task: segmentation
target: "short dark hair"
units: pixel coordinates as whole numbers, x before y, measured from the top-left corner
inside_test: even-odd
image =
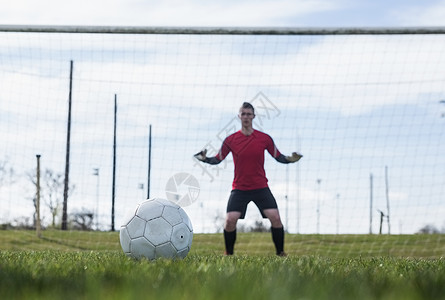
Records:
[[[251,109],[254,114],[255,112],[253,105],[248,102],[244,102],[241,107],[240,109]]]

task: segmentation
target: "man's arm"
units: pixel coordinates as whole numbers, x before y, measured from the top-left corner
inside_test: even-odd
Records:
[[[205,149],[201,151],[194,155],[195,158],[203,162],[214,165],[218,164],[222,161],[215,157],[217,156],[212,157],[208,157],[206,156],[207,150]]]
[[[298,161],[304,156],[300,154],[294,151],[291,155],[292,156],[286,156],[282,154],[281,153],[277,148],[274,143],[272,138],[268,135],[266,135],[268,138],[268,144],[266,148],[269,153],[273,157],[279,162],[284,164],[297,162]]]
[[[295,152],[293,152],[291,156],[286,156],[282,154],[281,154],[275,158],[278,162],[287,164],[288,163],[293,163],[298,161],[304,156]]]

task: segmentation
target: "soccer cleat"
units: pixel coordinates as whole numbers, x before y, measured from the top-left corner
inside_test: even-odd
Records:
[[[286,253],[283,251],[279,253],[277,253],[277,256],[283,257],[287,257],[287,253]]]

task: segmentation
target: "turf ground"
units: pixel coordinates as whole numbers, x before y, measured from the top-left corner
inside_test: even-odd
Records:
[[[42,239],[36,238],[33,231],[0,231],[0,299],[207,299],[410,299],[445,299],[445,235],[407,235],[399,236],[353,235],[286,235],[286,250],[289,254],[288,258],[274,257],[270,233],[253,233],[239,234],[236,247],[236,256],[225,258],[222,254],[222,234],[195,234],[192,249],[184,260],[174,260],[138,261],[127,258],[120,249],[118,233],[100,232],[78,232],[44,231]]]

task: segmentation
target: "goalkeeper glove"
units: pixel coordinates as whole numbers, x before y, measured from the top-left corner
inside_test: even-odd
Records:
[[[194,155],[195,158],[203,162],[207,161],[206,160],[206,156],[207,150],[205,149],[201,151]]]
[[[291,163],[293,163],[298,161],[304,156],[298,153],[294,152],[293,152],[291,156],[286,156],[286,160]]]

